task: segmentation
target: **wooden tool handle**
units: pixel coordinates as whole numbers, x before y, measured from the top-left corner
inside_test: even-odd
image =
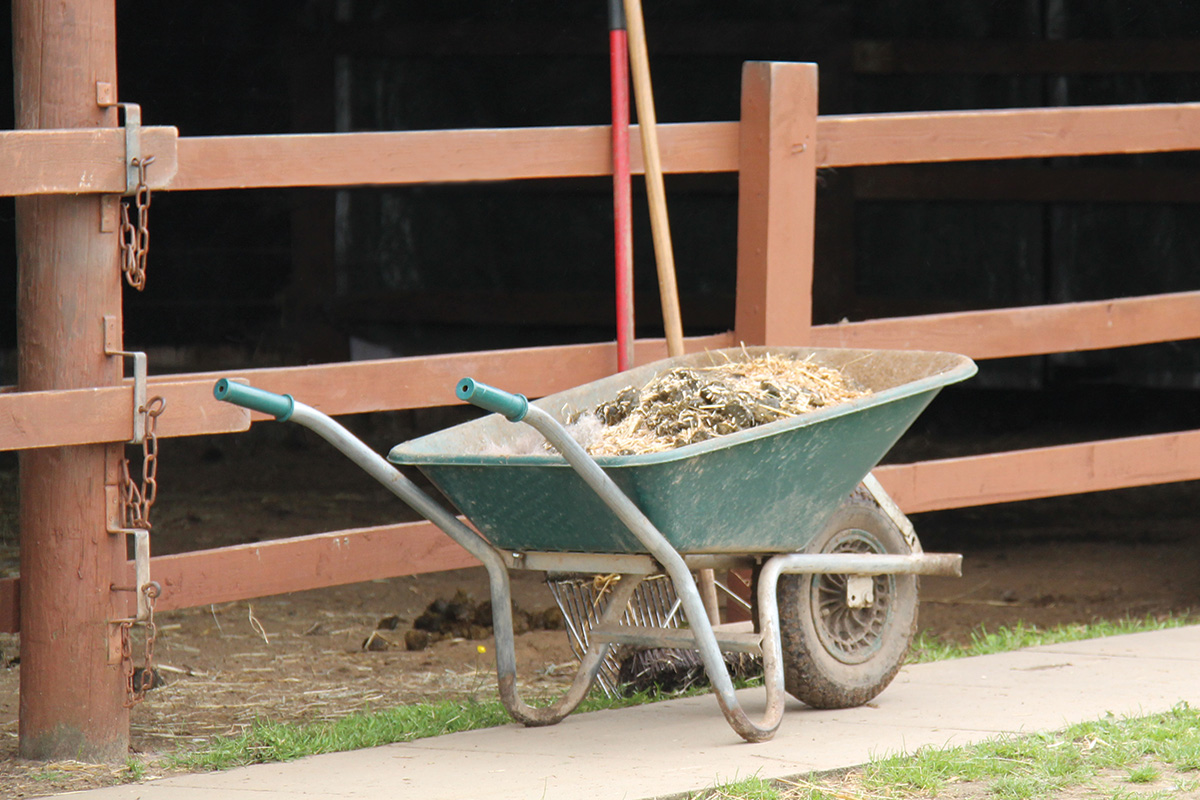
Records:
[[[669,355],[673,357],[684,354],[682,329],[673,253],[657,133],[656,120],[641,0],[624,0],[636,107],[642,144],[645,174],[664,323]]]

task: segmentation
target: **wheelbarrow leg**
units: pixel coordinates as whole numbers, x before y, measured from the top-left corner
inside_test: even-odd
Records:
[[[552,706],[540,708],[530,706],[521,700],[517,692],[515,678],[515,660],[512,671],[507,678],[501,675],[499,689],[501,701],[513,718],[529,727],[553,725],[560,721],[573,711],[585,697],[599,672],[608,653],[609,644],[592,642],[585,653],[571,686]],[[615,624],[621,617],[641,580],[640,576],[624,575],[613,592],[612,598],[600,619],[599,625]],[[508,651],[511,655],[515,649],[511,640],[507,644]],[[501,647],[500,640],[497,636],[498,667]]]
[[[767,681],[767,706],[761,721],[752,721],[739,702],[696,583],[684,560],[641,511],[612,481],[578,443],[545,411],[526,403],[510,419],[527,422],[549,441],[664,568],[674,584],[722,712],[733,729],[748,742],[766,741],[774,735],[781,721],[784,702],[782,688],[781,649],[777,621],[773,628],[769,620],[764,624],[763,635],[764,670],[771,674],[778,674],[778,681]]]

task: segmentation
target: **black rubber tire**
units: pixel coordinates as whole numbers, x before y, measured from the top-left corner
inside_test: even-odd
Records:
[[[790,694],[813,708],[828,709],[856,707],[870,701],[887,687],[905,661],[917,626],[919,578],[913,575],[877,576],[874,580],[875,602],[866,609],[849,609],[845,599],[845,575],[781,575],[778,590],[785,687]],[[861,489],[836,511],[824,530],[811,543],[806,552],[819,553],[847,551],[905,554],[911,551],[901,531]]]

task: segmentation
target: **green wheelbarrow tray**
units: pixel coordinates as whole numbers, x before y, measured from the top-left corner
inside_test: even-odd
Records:
[[[641,455],[596,457],[597,463],[679,552],[691,555],[802,552],[826,521],[943,387],[974,375],[976,365],[966,356],[939,352],[755,347],[719,350],[660,361],[546,397],[531,403],[564,424],[577,413],[612,399],[626,386],[642,387],[662,373],[679,366],[703,367],[767,354],[800,359],[837,369],[870,394],[857,400],[665,452]],[[544,450],[544,438],[529,426],[512,424],[498,413],[395,446],[387,457],[393,464],[417,466],[497,548],[515,552],[645,553],[646,549],[562,457]]]

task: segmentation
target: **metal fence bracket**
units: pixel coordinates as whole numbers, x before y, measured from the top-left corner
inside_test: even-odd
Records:
[[[130,444],[141,445],[145,439],[146,421],[145,410],[147,406],[147,380],[148,370],[146,353],[136,351],[125,351],[119,347],[120,336],[115,315],[105,315],[104,320],[105,328],[104,332],[105,354],[111,356],[119,356],[133,359],[133,375],[134,385],[132,410],[133,414],[133,437]]]
[[[141,136],[142,120],[140,105],[136,103],[117,102],[111,83],[97,82],[97,104],[104,108],[113,107],[118,108],[122,113],[122,126],[124,130],[125,148],[126,186],[122,196],[132,196],[136,193],[144,173]]]

